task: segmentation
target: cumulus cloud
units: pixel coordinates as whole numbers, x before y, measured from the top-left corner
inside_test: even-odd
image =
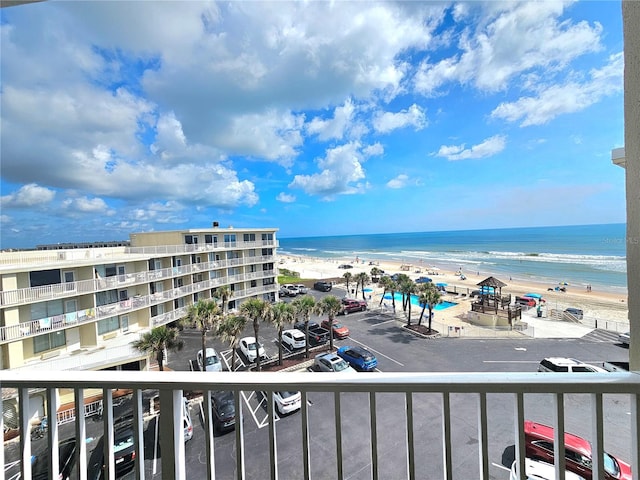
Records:
[[[386,185],[388,188],[397,189],[405,188],[409,179],[408,175],[404,174],[399,174],[398,176],[388,181]]]
[[[319,117],[313,118],[306,127],[307,132],[312,135],[317,135],[320,140],[324,141],[332,139],[343,139],[346,133],[351,127],[355,111],[355,107],[351,99],[347,99],[343,105],[335,108],[332,119],[323,119]]]
[[[359,142],[351,142],[346,144],[327,150],[325,157],[318,159],[317,164],[321,171],[311,175],[296,175],[290,184],[289,188],[299,188],[311,195],[319,195],[325,198],[330,198],[340,194],[352,194],[361,191],[365,187],[360,181],[366,177],[362,164],[366,159],[361,151]]]
[[[373,125],[376,131],[380,133],[388,133],[394,130],[406,127],[411,126],[417,131],[425,128],[427,122],[425,112],[420,106],[413,104],[407,109],[396,113],[388,112],[380,113],[373,118]]]
[[[71,198],[65,199],[62,203],[63,208],[72,213],[87,213],[107,215],[110,216],[115,214],[115,211],[110,209],[103,199],[99,198],[77,197],[79,198]]]
[[[43,187],[36,184],[28,184],[23,186],[18,190],[8,195],[0,197],[0,202],[3,208],[29,208],[49,204],[54,198],[56,194],[54,190]]]
[[[590,72],[590,79],[582,83],[575,81],[569,81],[563,84],[557,84],[545,85],[539,89],[538,95],[534,96],[523,97],[514,102],[503,102],[491,112],[491,117],[505,120],[509,122],[520,122],[520,127],[545,124],[560,115],[577,112],[590,106],[608,96],[621,92],[623,88],[623,54],[619,53],[609,57],[609,63],[600,69],[595,69]]]
[[[414,85],[417,91],[427,96],[441,95],[448,84],[453,82],[465,85],[471,85],[482,91],[494,92],[504,90],[513,77],[539,68],[552,69],[562,67],[581,55],[601,50],[600,38],[603,28],[599,23],[575,22],[561,18],[566,4],[560,2],[494,2],[480,5],[486,10],[476,12],[479,21],[472,27],[465,24],[462,31],[450,37],[457,40],[457,51],[454,55],[432,62],[427,58],[420,65],[414,79]],[[468,9],[464,9],[464,16],[471,15],[472,4]],[[462,15],[463,10],[457,8],[456,15]]]
[[[441,146],[439,150],[435,155],[441,157],[443,157],[450,161],[459,160],[483,158],[491,156],[503,151],[506,145],[506,137],[502,135],[497,135],[487,139],[479,144],[466,148],[465,144],[454,146]]]
[[[296,201],[296,197],[293,195],[287,194],[283,192],[281,192],[277,195],[276,200],[285,203],[292,203]]]

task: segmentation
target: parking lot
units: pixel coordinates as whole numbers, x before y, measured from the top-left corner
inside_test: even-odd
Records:
[[[341,316],[339,320],[351,330],[346,340],[334,340],[335,346],[360,345],[376,355],[380,372],[534,372],[542,358],[549,356],[568,356],[592,363],[628,360],[628,351],[617,343],[614,336],[593,334],[583,339],[483,339],[453,338],[423,339],[408,332],[393,318],[376,310]],[[341,407],[345,477],[350,479],[371,478],[370,459],[366,453],[370,448],[367,394],[342,394]],[[404,398],[403,394],[378,394],[378,432],[385,432],[378,440],[380,478],[396,478],[398,472],[406,471]],[[314,478],[336,478],[333,393],[310,393],[308,399],[311,440],[311,467]],[[435,394],[416,394],[414,400],[417,470],[431,473],[423,478],[442,478],[441,432],[432,428],[433,418],[440,416],[442,397]],[[451,400],[455,413],[452,419],[452,435],[456,449],[454,456],[455,478],[477,478],[477,399],[471,395],[454,395]],[[508,469],[513,459],[514,411],[511,395],[492,395],[488,400],[490,407],[490,472],[494,479],[509,479]],[[259,478],[268,466],[268,448],[266,402],[260,392],[243,392],[247,478]],[[293,479],[302,477],[301,425],[300,414],[294,413],[281,418],[276,414],[280,477]],[[224,478],[233,478],[235,442],[233,433],[216,437],[216,471]],[[589,424],[580,416],[588,413],[588,399],[574,394],[570,400],[572,408],[567,410],[566,430],[589,437]],[[628,431],[629,404],[619,399],[611,400],[605,406],[606,428],[611,431]],[[552,396],[527,396],[525,408],[528,418],[551,424]],[[278,352],[276,330],[264,323],[260,328],[260,339],[269,357],[276,357]],[[605,438],[607,450],[630,459],[629,444],[621,437],[610,435]],[[187,455],[197,459],[204,453],[204,438],[201,429],[187,446]],[[212,338],[209,344],[219,351],[226,365],[230,365],[230,349]],[[198,478],[204,471],[204,465],[187,462],[189,478]],[[194,341],[192,346],[194,359],[200,342]],[[170,357],[170,367],[180,370]],[[193,336],[197,341],[199,333],[194,331]],[[249,328],[246,335],[254,335]]]

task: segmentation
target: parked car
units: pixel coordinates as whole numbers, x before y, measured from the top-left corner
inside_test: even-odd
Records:
[[[367,305],[366,301],[362,300],[347,298],[343,298],[341,301],[342,305],[342,309],[338,314],[347,314],[360,311],[364,311],[367,309]]]
[[[290,296],[292,297],[298,295],[300,292],[297,286],[292,284],[285,284],[281,286],[280,291],[280,295],[285,296]]]
[[[365,371],[373,371],[377,366],[377,359],[371,352],[359,346],[342,346],[337,351],[337,355],[349,363],[353,367]]]
[[[205,371],[222,371],[222,365],[219,357],[215,349],[211,348],[206,348],[206,354],[204,359],[204,363]],[[197,353],[197,361],[200,372],[203,370],[203,353],[201,349]]]
[[[627,346],[627,348],[630,344],[630,332],[625,332],[627,333],[621,333],[618,338],[620,343]]]
[[[283,345],[287,346],[291,350],[299,349],[305,347],[306,343],[305,338],[305,334],[297,329],[287,329],[282,332],[282,341]]]
[[[348,264],[342,264],[337,267],[340,269],[352,269],[353,267],[352,265]]]
[[[69,480],[71,477],[71,472],[75,463],[76,442],[75,437],[58,442],[59,451],[59,474],[58,478],[61,480]],[[32,456],[32,469],[31,476],[32,480],[48,480],[49,476],[49,450],[45,449],[41,454]]]
[[[304,294],[308,293],[309,290],[308,287],[303,284],[297,284],[299,285],[294,285],[297,287],[299,294]]]
[[[232,391],[217,391],[211,393],[213,418],[214,429],[219,432],[227,431],[235,428],[236,418],[234,394]]]
[[[314,322],[309,322],[308,327],[309,335],[308,339],[309,343],[309,346],[316,346],[321,345],[328,342],[330,338],[330,331],[326,329],[321,327],[318,323]],[[297,322],[293,327],[306,335],[304,322]]]
[[[343,339],[347,338],[350,334],[349,328],[334,320],[331,322],[327,319],[321,321],[321,327],[327,329],[327,330],[331,329],[334,338]]]
[[[301,409],[301,393],[298,391],[275,391],[273,393],[275,406],[277,411],[280,415],[285,415]]]
[[[314,287],[313,288],[318,291],[327,292],[332,290],[332,283],[330,282],[323,281],[319,281],[314,283]]]
[[[528,458],[525,458],[525,471],[527,480],[555,480],[556,477],[555,472],[555,466],[552,464]],[[520,480],[517,461],[514,461],[511,468],[510,480]],[[585,480],[584,478],[570,471],[565,471],[565,480]]]
[[[257,342],[254,337],[245,337],[240,340],[239,346],[242,353],[249,362],[255,362],[259,355],[261,359],[266,359],[266,354],[263,346]]]
[[[421,276],[421,277],[416,278],[415,283],[421,284],[419,283],[428,283],[432,282],[432,279],[428,277]]]
[[[113,448],[115,464],[115,476],[120,477],[126,474],[134,468],[136,459],[134,430],[130,421],[122,424],[114,429],[114,441]],[[105,465],[104,456],[104,436],[101,436],[97,443],[90,460],[88,477],[93,480],[102,479],[104,476]]]
[[[332,353],[318,354],[314,359],[313,370],[320,372],[355,372],[355,370],[343,359]]]
[[[565,309],[563,313],[563,317],[568,317],[572,319],[582,320],[584,315],[583,310],[578,308],[570,307]]]
[[[526,456],[535,459],[554,464],[554,431],[553,427],[530,421],[525,421],[524,427]],[[565,455],[566,469],[588,480],[592,480],[592,452],[590,443],[586,440],[573,434],[565,432],[564,440],[565,444]],[[604,453],[605,480],[632,480],[631,468],[629,464],[605,452]]]
[[[572,358],[558,357],[548,357],[541,361],[538,367],[538,372],[566,372],[570,373],[599,372],[608,372],[605,369],[597,366],[588,364]]]

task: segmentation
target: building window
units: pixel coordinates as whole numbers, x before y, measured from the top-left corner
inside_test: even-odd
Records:
[[[30,286],[34,287],[46,285],[58,284],[61,283],[61,272],[58,268],[54,270],[36,271],[30,272]]]
[[[101,306],[116,303],[119,301],[118,290],[108,290],[110,291],[96,292],[96,306]]]
[[[273,233],[263,233],[262,236],[262,240],[265,241],[273,241]]]
[[[255,234],[251,233],[252,234],[246,233],[243,236],[243,241],[246,242],[255,242]]]
[[[265,256],[273,255],[273,249],[269,248],[265,248],[263,249],[262,250],[262,255]]]
[[[63,308],[63,304],[62,300],[53,300],[51,301],[38,303],[36,304],[31,304],[31,320],[37,320],[55,316],[60,315],[64,313]]]
[[[120,329],[120,322],[118,316],[112,317],[97,321],[98,327],[98,334],[101,335]]]
[[[251,280],[250,286],[252,287],[250,288],[253,288],[257,286],[257,281],[255,280]]]
[[[186,235],[185,238],[185,244],[192,244],[194,243],[192,235]]]
[[[33,341],[33,345],[34,353],[38,353],[56,348],[61,347],[66,345],[66,339],[65,330],[54,332],[47,334],[34,337]]]
[[[225,234],[224,236],[224,240],[225,244],[234,243],[236,242],[236,235],[234,234]]]

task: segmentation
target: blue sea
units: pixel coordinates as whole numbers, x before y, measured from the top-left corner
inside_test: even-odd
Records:
[[[517,228],[478,230],[401,233],[291,238],[279,238],[280,253],[330,259],[377,261],[390,260],[402,262],[425,268],[430,266],[453,271],[461,270],[468,275],[492,274],[507,282],[509,278],[545,283],[554,286],[566,281],[570,286],[584,288],[588,285],[604,290],[627,293],[626,264],[626,226],[622,224],[597,225]]]

